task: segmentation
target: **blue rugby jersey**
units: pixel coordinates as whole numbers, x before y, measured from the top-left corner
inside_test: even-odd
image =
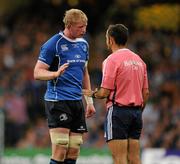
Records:
[[[48,101],[69,100],[78,100],[82,99],[82,84],[84,73],[85,64],[89,57],[89,46],[87,42],[82,38],[78,38],[74,40],[72,40],[64,36],[62,32],[59,32],[61,33],[55,35],[42,45],[39,56],[38,60],[50,66],[49,69],[53,71],[57,70],[59,66],[63,64],[68,62],[69,66],[64,73],[64,74],[55,79],[47,81],[47,89],[45,94],[44,99]]]

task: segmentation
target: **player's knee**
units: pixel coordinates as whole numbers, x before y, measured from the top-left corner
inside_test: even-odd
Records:
[[[83,142],[82,136],[70,136],[69,145],[69,149],[67,157],[71,159],[77,159],[77,158],[79,155],[80,150],[80,146]]]
[[[69,142],[69,134],[67,133],[68,134],[64,133],[59,133],[51,132],[50,135],[51,140],[52,144],[58,145],[64,147],[64,148],[68,148]]]
[[[69,147],[71,148],[75,148],[79,149],[81,144],[83,143],[83,141],[82,136],[70,136],[69,141]]]

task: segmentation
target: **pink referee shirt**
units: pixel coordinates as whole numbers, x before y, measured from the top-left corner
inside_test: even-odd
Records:
[[[140,57],[136,54],[128,49],[124,48],[118,50],[110,55],[104,60],[103,65],[103,76],[102,80],[101,87],[111,90],[110,95],[107,101],[107,107],[110,107],[112,104],[114,98],[114,102],[120,106],[141,106],[143,102],[143,98],[142,91],[143,88],[148,88],[148,82],[146,65]]]

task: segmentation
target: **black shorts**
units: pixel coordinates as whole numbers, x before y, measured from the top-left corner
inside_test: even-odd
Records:
[[[61,127],[62,128],[66,128],[70,129],[71,132],[80,133],[87,132],[87,129],[85,119],[85,114],[83,104],[81,100],[67,100],[63,101],[53,102],[49,101],[45,101],[45,107],[48,124],[49,128],[57,128]]]
[[[139,139],[141,134],[142,126],[142,111],[140,107],[120,107],[116,105],[113,105],[113,106],[109,108],[106,115],[105,128],[105,134],[106,140],[107,142],[111,140],[120,139],[129,139],[127,138],[135,139]]]

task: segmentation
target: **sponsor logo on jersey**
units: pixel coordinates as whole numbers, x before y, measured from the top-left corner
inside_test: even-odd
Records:
[[[68,48],[67,44],[65,44],[61,45],[62,52],[63,51],[67,51],[68,49]]]
[[[72,44],[73,47],[76,48],[79,46],[76,44]]]
[[[82,48],[84,52],[87,52],[87,47],[84,45],[82,45]]]
[[[75,58],[81,58],[81,55],[77,54],[76,53]]]

